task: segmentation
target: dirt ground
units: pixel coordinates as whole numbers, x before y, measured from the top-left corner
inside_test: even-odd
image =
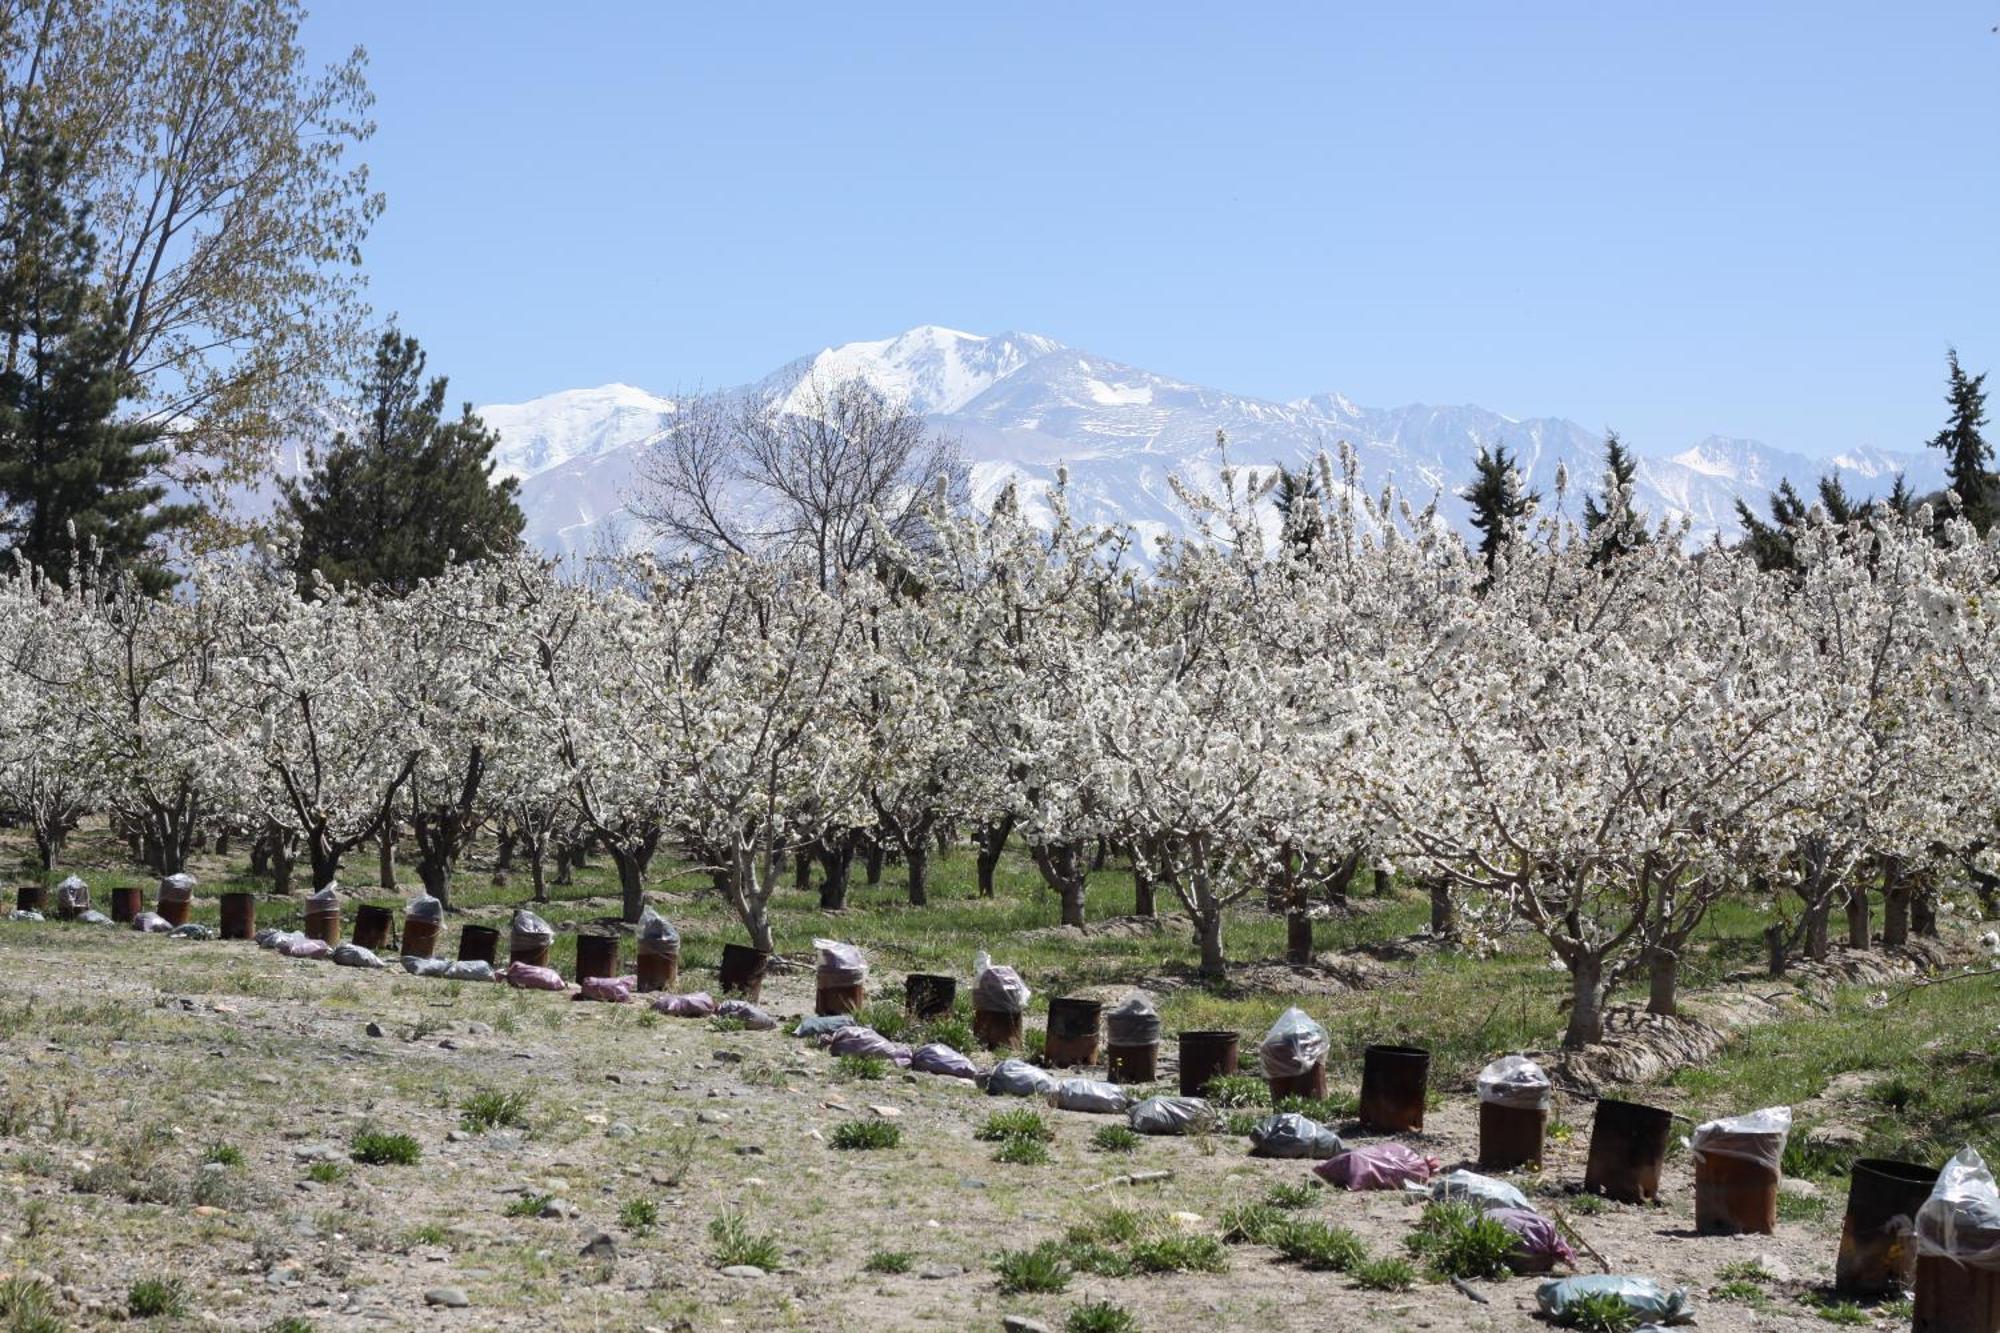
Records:
[[[1310,1163],[1250,1159],[1242,1138],[1148,1139],[1130,1156],[1094,1152],[1088,1137],[1106,1118],[1057,1111],[1049,1165],[1003,1166],[973,1133],[988,1114],[1012,1103],[951,1079],[896,1073],[881,1081],[850,1081],[788,1027],[812,1006],[809,972],[767,982],[764,1007],[785,1022],[778,1032],[717,1032],[710,1024],[560,997],[286,959],[246,944],[171,940],[106,927],[0,922],[0,1269],[52,1282],[73,1327],[122,1321],[133,1281],[160,1275],[187,1284],[186,1327],[360,1329],[408,1326],[557,1329],[997,1329],[1012,1314],[1055,1328],[1084,1301],[1115,1300],[1148,1330],[1528,1328],[1538,1278],[1477,1285],[1487,1304],[1430,1281],[1402,1294],[1359,1291],[1342,1274],[1307,1272],[1256,1246],[1231,1247],[1229,1272],[1110,1279],[1079,1274],[1063,1294],[1002,1296],[992,1267],[997,1252],[1039,1244],[1112,1204],[1197,1215],[1190,1228],[1215,1233],[1224,1209],[1257,1200],[1271,1183],[1308,1180]],[[1691,1288],[1704,1330],[1823,1328],[1801,1299],[1831,1278],[1842,1200],[1803,1204],[1767,1238],[1694,1236],[1688,1157],[1673,1155],[1659,1208],[1611,1206],[1572,1220],[1612,1268]],[[1418,1207],[1400,1196],[1325,1193],[1311,1215],[1356,1230],[1376,1256],[1399,1254]],[[725,1276],[710,1257],[709,1222],[731,1208],[783,1246],[785,1264],[766,1276]],[[1470,1162],[1477,1138],[1470,1092],[1448,1090],[1413,1143],[1451,1165]],[[1532,1195],[1581,1181],[1590,1108],[1569,1102],[1555,1112],[1570,1127],[1538,1178],[1515,1178]],[[485,1089],[529,1093],[529,1127],[469,1133],[460,1103]],[[1759,1257],[1781,1277],[1760,1307],[1709,1298],[1724,1266]],[[414,1135],[423,1151],[415,1166],[352,1163],[349,1141],[363,1127]],[[826,1140],[842,1120],[892,1118],[903,1141],[883,1152],[838,1151]],[[909,1274],[868,1275],[862,1264],[883,1249],[912,1253]],[[621,1204],[656,1201],[657,1226],[621,1226]],[[546,1194],[550,1216],[508,1216],[509,1204]],[[1105,1184],[1130,1171],[1171,1171],[1164,1183]],[[877,973],[876,993],[900,994],[901,975]],[[1339,1065],[1330,1081],[1351,1088],[1359,1068]],[[1160,1079],[1174,1078],[1169,1040]],[[681,989],[714,985],[698,972]]]

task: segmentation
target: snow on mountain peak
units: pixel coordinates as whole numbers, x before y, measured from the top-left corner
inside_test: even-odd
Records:
[[[826,389],[858,378],[895,401],[907,403],[920,414],[941,415],[956,412],[995,384],[1036,359],[1059,349],[1060,344],[1041,335],[1013,333],[984,336],[927,324],[886,339],[852,342],[824,349],[803,364],[795,363],[766,384],[781,393],[787,407],[799,407],[812,384]]]
[[[500,433],[500,443],[494,452],[498,476],[526,479],[582,455],[600,453],[635,443],[657,434],[675,410],[674,401],[628,384],[613,383],[591,388],[560,391],[524,403],[491,405],[478,410],[488,426]]]

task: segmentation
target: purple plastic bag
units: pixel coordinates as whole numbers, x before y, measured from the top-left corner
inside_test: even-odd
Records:
[[[1542,1273],[1550,1271],[1559,1263],[1574,1267],[1576,1256],[1574,1250],[1563,1238],[1553,1221],[1529,1210],[1510,1208],[1502,1208],[1485,1211],[1484,1217],[1498,1221],[1516,1236],[1517,1246],[1509,1260],[1513,1267],[1523,1273]]]
[[[574,999],[622,1004],[632,1001],[633,983],[624,978],[591,977],[581,982],[579,991]]]
[[[521,962],[511,962],[504,974],[507,983],[512,987],[550,991],[566,991],[568,987],[559,974],[554,969]]]
[[[978,1071],[967,1057],[947,1045],[940,1043],[930,1043],[914,1049],[909,1058],[908,1067],[915,1071],[976,1081]]]
[[[329,957],[333,951],[332,947],[322,940],[314,938],[301,937],[286,942],[280,946],[280,952],[288,957],[312,959],[321,959]]]
[[[747,1029],[763,1031],[776,1029],[777,1020],[758,1007],[742,1000],[733,999],[722,1002],[716,1011],[715,1017],[739,1020]]]
[[[1441,1164],[1438,1158],[1423,1156],[1400,1143],[1386,1142],[1351,1149],[1315,1166],[1314,1173],[1331,1184],[1355,1191],[1398,1189],[1405,1183],[1426,1183]]]
[[[707,992],[697,992],[681,995],[661,995],[652,1002],[651,1006],[654,1011],[666,1015],[679,1017],[702,1018],[713,1016],[717,1010],[716,1003]]]
[[[906,1045],[891,1042],[873,1029],[862,1025],[854,1025],[837,1030],[824,1040],[827,1049],[834,1056],[855,1056],[880,1058],[890,1060],[900,1066],[908,1066],[912,1059],[911,1049]]]

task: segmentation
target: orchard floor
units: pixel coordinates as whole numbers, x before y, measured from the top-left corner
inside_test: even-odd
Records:
[[[152,1325],[246,1329],[995,1329],[1012,1313],[1058,1328],[1077,1305],[1111,1300],[1149,1330],[1533,1328],[1535,1278],[1475,1284],[1487,1305],[1429,1280],[1406,1292],[1362,1292],[1340,1273],[1304,1271],[1263,1247],[1229,1246],[1227,1272],[1074,1277],[1060,1294],[1001,1294],[996,1256],[1052,1240],[1114,1206],[1195,1217],[1161,1224],[1219,1235],[1221,1214],[1280,1183],[1309,1181],[1308,1164],[1249,1159],[1242,1138],[1148,1139],[1129,1155],[1095,1151],[1089,1138],[1107,1118],[1055,1111],[1047,1165],[1003,1165],[974,1133],[990,1113],[1020,1104],[930,1075],[856,1079],[786,1029],[811,1006],[811,972],[790,970],[767,982],[764,1006],[786,1023],[778,1032],[745,1032],[557,996],[284,959],[246,944],[176,940],[54,922],[0,922],[0,1270],[55,1289],[57,1328],[124,1321],[134,1283],[156,1278],[182,1284],[186,1310]],[[1747,1033],[1720,1058],[1643,1094],[1694,1117],[1791,1100],[1805,1121],[1863,1142],[1931,1152],[1995,1134],[1995,979],[1975,978],[1881,998],[1853,989]],[[1658,1208],[1578,1203],[1590,1107],[1564,1099],[1546,1171],[1515,1182],[1565,1213],[1611,1267],[1690,1288],[1704,1330],[1821,1329],[1844,1195],[1839,1149],[1801,1154],[1772,1237],[1694,1236],[1688,1157],[1674,1153]],[[1449,1014],[1422,1150],[1454,1166],[1475,1152],[1470,1074],[1482,1057],[1524,1044],[1498,1014],[1521,1005],[1520,1032],[1544,1036],[1542,960],[1530,949],[1512,966],[1410,964],[1366,989],[1299,997],[1336,1034],[1331,1083],[1350,1095],[1358,1075],[1357,1034],[1418,1035],[1429,1013]],[[1374,1256],[1398,1255],[1418,1208],[1400,1197],[1317,1192],[1309,1215],[1356,1231]],[[1167,1027],[1233,1015],[1247,1039],[1295,996],[1240,988],[1219,999],[1195,990],[1172,1000]],[[709,1226],[731,1210],[781,1247],[776,1272],[744,1278],[719,1272]],[[877,960],[876,991],[899,995],[903,967],[933,959],[1028,943],[947,933],[898,961]],[[363,1165],[350,1157],[361,1130],[412,1135],[423,1155],[412,1165]],[[521,1094],[526,1124],[469,1131],[463,1103],[484,1091]],[[879,1119],[901,1129],[898,1147],[844,1152],[829,1143],[842,1121]],[[1073,955],[1029,967],[1031,985],[1108,979],[1084,970],[1088,940]],[[1905,1328],[1907,1305],[1837,1312],[1837,1322]],[[857,934],[846,919],[798,909],[793,931]],[[864,1271],[884,1251],[909,1255],[904,1275]],[[1105,1184],[1133,1171],[1172,1173],[1158,1184]],[[1384,936],[1414,907],[1394,902],[1380,912]],[[552,917],[606,911],[606,900],[563,905]],[[697,955],[681,988],[713,987]],[[1743,1264],[1759,1258],[1774,1277],[1745,1281]],[[657,1222],[637,1226],[638,1201],[654,1204]],[[426,1302],[449,1287],[463,1309]]]

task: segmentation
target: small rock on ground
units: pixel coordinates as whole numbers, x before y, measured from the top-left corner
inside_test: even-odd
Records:
[[[425,1304],[446,1308],[467,1308],[471,1302],[462,1290],[454,1287],[436,1287],[425,1290],[424,1295]]]
[[[732,1265],[720,1269],[723,1276],[744,1279],[761,1279],[767,1275],[762,1268],[750,1265]]]
[[[607,1260],[618,1258],[618,1252],[615,1240],[610,1234],[600,1231],[592,1236],[579,1253],[584,1257]]]
[[[1007,1333],[1054,1333],[1049,1325],[1017,1315],[1003,1316],[1002,1328]]]

